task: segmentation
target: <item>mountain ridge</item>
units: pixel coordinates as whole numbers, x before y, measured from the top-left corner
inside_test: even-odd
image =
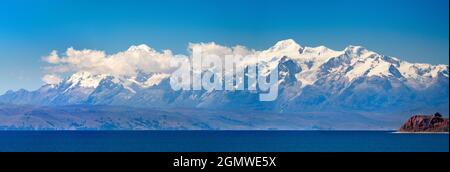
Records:
[[[74,104],[93,105],[121,105],[141,107],[182,107],[233,110],[244,108],[281,113],[286,111],[293,112],[316,111],[323,109],[341,111],[374,111],[378,109],[398,111],[408,111],[424,108],[441,108],[444,112],[448,112],[448,83],[448,65],[434,65],[419,63],[411,63],[392,57],[378,54],[361,46],[349,46],[341,51],[335,51],[324,46],[312,47],[303,47],[291,39],[280,41],[268,49],[261,51],[248,51],[266,63],[269,71],[275,66],[279,67],[279,96],[274,102],[259,102],[256,95],[250,91],[215,91],[210,93],[203,91],[174,91],[170,89],[169,79],[171,73],[135,71],[137,76],[116,76],[112,74],[93,74],[86,71],[77,72],[57,84],[45,85],[35,91],[20,90],[16,92],[9,91],[0,97],[0,102],[16,104],[51,105],[70,105]],[[130,46],[127,52],[141,52],[158,53],[146,45]],[[210,46],[219,46],[214,43]]]

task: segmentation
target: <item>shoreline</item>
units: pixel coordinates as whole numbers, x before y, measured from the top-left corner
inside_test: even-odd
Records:
[[[407,132],[396,131],[391,133],[395,134],[449,134],[449,132],[408,132]]]

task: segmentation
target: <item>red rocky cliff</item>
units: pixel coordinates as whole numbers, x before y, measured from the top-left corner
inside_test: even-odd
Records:
[[[437,113],[433,115],[416,115],[412,117],[407,121],[403,124],[403,126],[398,130],[401,132],[449,132],[449,119],[446,119],[442,117],[439,113]]]

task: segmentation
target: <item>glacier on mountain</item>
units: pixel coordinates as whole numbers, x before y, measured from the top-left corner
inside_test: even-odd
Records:
[[[9,91],[0,97],[0,102],[6,104],[42,106],[52,107],[77,105],[84,106],[118,106],[138,108],[161,109],[204,109],[205,111],[230,112],[250,111],[254,113],[259,113],[279,114],[285,118],[287,113],[297,117],[316,118],[327,121],[334,118],[333,115],[345,118],[345,114],[360,114],[361,120],[354,123],[367,124],[377,120],[390,121],[385,123],[394,124],[401,123],[405,116],[414,113],[427,113],[437,111],[448,115],[448,96],[449,82],[448,65],[435,65],[407,62],[394,57],[382,55],[360,46],[349,46],[341,51],[332,50],[324,46],[314,47],[303,47],[291,39],[278,42],[274,46],[262,51],[250,50],[242,46],[226,47],[212,43],[190,44],[190,47],[198,46],[208,51],[223,55],[231,54],[252,55],[266,63],[267,69],[261,69],[269,71],[277,66],[279,70],[279,97],[273,102],[260,102],[257,95],[254,91],[242,90],[233,91],[221,90],[210,92],[203,90],[185,90],[175,91],[171,89],[169,80],[173,69],[163,67],[159,69],[143,69],[146,64],[141,64],[137,59],[146,59],[147,53],[158,58],[148,63],[161,63],[167,65],[167,58],[188,58],[188,56],[183,56],[174,57],[170,51],[166,50],[161,53],[145,45],[133,46],[124,52],[117,53],[108,57],[103,53],[96,52],[93,57],[86,56],[81,52],[71,49],[72,56],[63,58],[53,57],[48,60],[55,63],[72,60],[84,60],[102,57],[102,66],[112,63],[110,58],[123,60],[122,56],[132,56],[130,64],[138,67],[130,67],[134,70],[124,73],[110,72],[106,70],[88,70],[71,66],[77,70],[70,76],[56,84],[47,84],[35,91],[20,90],[16,91]],[[245,58],[238,64],[245,68],[248,64],[255,63]],[[83,50],[85,54],[93,53],[88,50]],[[333,124],[326,126],[332,128]],[[310,114],[321,114],[315,116]]]

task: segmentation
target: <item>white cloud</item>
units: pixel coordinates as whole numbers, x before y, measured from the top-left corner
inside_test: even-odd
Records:
[[[220,57],[224,57],[227,55],[237,55],[244,56],[253,54],[257,51],[248,49],[246,47],[238,45],[233,47],[228,47],[216,44],[217,43],[211,42],[209,43],[189,43],[189,49],[191,53],[195,49],[200,51],[204,54],[212,54],[216,55]]]
[[[93,74],[107,74],[117,76],[135,76],[138,71],[146,73],[157,72],[168,72],[171,70],[170,65],[170,59],[176,57],[170,50],[166,50],[159,52],[145,45],[141,45],[137,46],[131,46],[128,50],[114,54],[108,55],[103,51],[85,49],[83,50],[76,50],[73,48],[68,48],[64,55],[58,55],[58,51],[53,51],[47,56],[42,59],[50,65],[45,68],[47,73],[53,75],[64,73],[71,73],[81,71],[89,72]]]
[[[62,80],[59,76],[50,74],[45,75],[42,79],[46,84],[57,84],[61,82]]]
[[[49,55],[43,58],[43,60],[47,62],[52,64],[56,64],[59,63],[59,58],[56,50],[53,50]]]
[[[103,51],[87,49],[77,50],[71,47],[66,50],[65,53],[59,53],[55,50],[51,52],[48,56],[41,58],[49,64],[44,68],[47,75],[42,78],[47,83],[54,83],[60,80],[59,76],[65,76],[68,74],[79,72],[88,72],[94,75],[101,74],[112,75],[118,77],[132,77],[136,76],[138,72],[148,73],[164,73],[168,74],[175,70],[175,68],[169,64],[175,58],[189,58],[192,54],[194,49],[201,51],[203,55],[216,55],[221,58],[225,58],[228,56],[238,56],[243,59],[239,60],[241,67],[256,62],[253,58],[242,58],[247,56],[258,57],[264,54],[265,51],[258,51],[238,45],[233,47],[227,47],[212,42],[208,43],[189,43],[188,49],[190,53],[188,56],[184,55],[175,55],[169,50],[158,51],[144,44],[136,46],[132,46],[127,50],[113,54],[107,54]]]

